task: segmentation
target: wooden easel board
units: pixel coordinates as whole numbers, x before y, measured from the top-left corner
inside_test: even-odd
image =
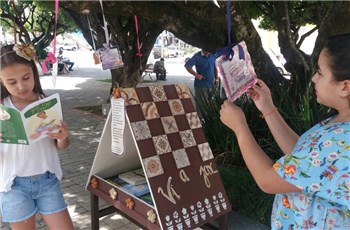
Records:
[[[125,145],[125,154],[115,157],[111,157],[117,161],[129,154],[137,156],[144,170],[153,200],[157,216],[157,220],[160,224],[161,229],[192,229],[203,225],[216,219],[220,216],[231,211],[231,207],[221,180],[212,152],[204,134],[198,115],[192,102],[190,91],[185,84],[177,84],[173,85],[153,85],[148,87],[130,88],[121,88],[121,95],[124,100],[126,116],[125,140],[133,140]],[[108,170],[103,167],[114,167],[116,173],[117,172],[110,159],[104,157],[111,154],[106,138],[111,138],[105,134],[107,129],[110,134],[111,126],[109,115],[101,140],[90,175],[103,173],[107,176],[111,176]],[[134,169],[135,164],[128,169]]]

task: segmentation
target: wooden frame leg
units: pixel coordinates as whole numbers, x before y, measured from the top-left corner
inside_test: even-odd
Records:
[[[229,213],[225,214],[221,216],[218,218],[217,219],[217,220],[219,227],[220,230],[228,230],[228,220],[229,214],[227,214]]]
[[[98,196],[97,196],[92,193],[90,194],[91,204],[91,229],[94,230],[99,230],[99,205]]]

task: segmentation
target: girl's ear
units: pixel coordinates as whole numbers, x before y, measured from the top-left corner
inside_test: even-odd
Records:
[[[346,97],[349,97],[350,95],[350,80],[345,80],[343,83],[342,92],[340,93]]]

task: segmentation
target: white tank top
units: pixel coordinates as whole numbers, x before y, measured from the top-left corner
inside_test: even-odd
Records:
[[[55,140],[49,138],[45,138],[31,145],[9,144],[0,143],[0,192],[6,192],[10,190],[13,183],[14,178],[17,176],[31,176],[45,173],[47,171],[53,172],[60,181],[62,177],[62,171],[58,155],[58,151],[56,147]],[[10,97],[6,97],[3,102],[5,106],[10,107],[16,109],[11,101]]]

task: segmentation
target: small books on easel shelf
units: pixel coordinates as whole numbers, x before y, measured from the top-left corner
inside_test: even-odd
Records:
[[[126,182],[118,177],[114,176],[114,177],[107,178],[106,180],[117,187],[120,188],[126,192],[137,197],[144,196],[150,192],[149,188],[147,184],[147,183],[136,185],[132,185]]]
[[[236,45],[229,49],[225,49],[228,51],[219,56],[216,60],[216,67],[224,87],[226,95],[229,101],[233,102],[244,93],[251,87],[256,83],[257,79],[255,71],[253,65],[252,65],[250,56],[247,49],[246,43],[243,40]],[[230,58],[230,53],[232,55]]]
[[[119,178],[132,185],[137,185],[146,183],[146,180],[143,169],[139,169],[123,173],[119,174]]]

